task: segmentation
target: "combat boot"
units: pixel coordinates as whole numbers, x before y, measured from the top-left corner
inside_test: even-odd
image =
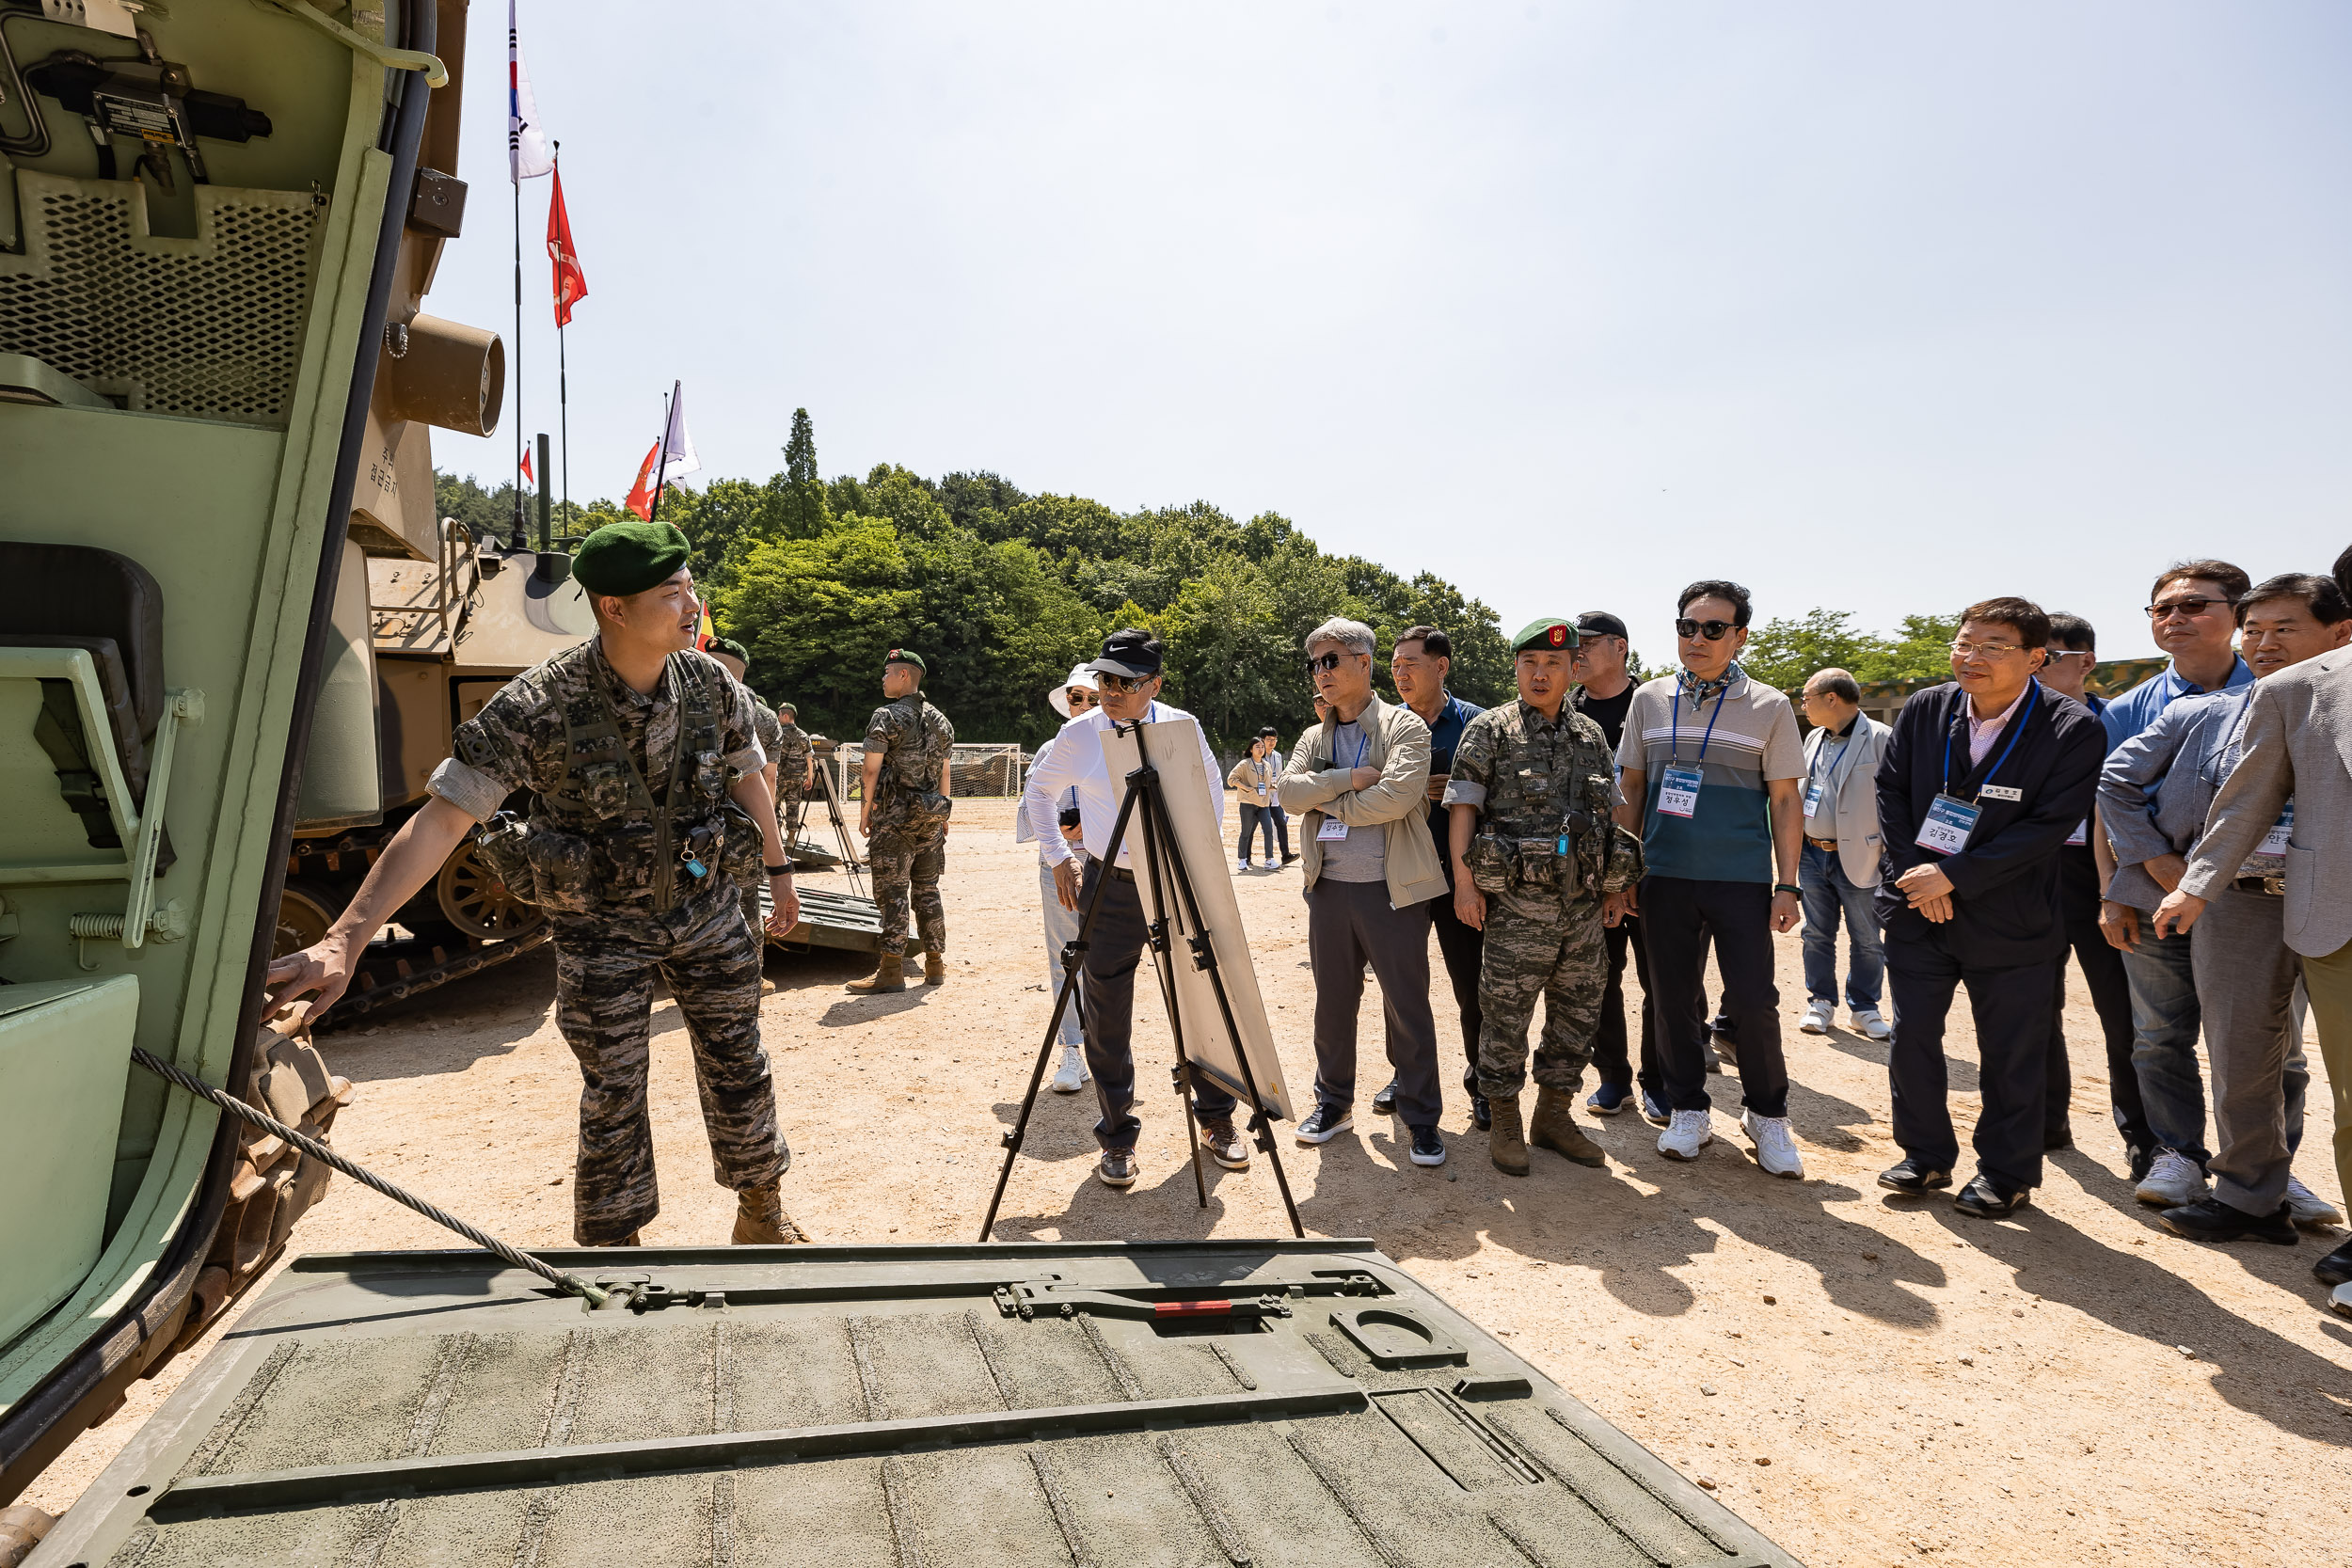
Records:
[[[875,974],[861,980],[849,982],[845,988],[849,991],[862,993],[899,992],[907,989],[902,971],[902,958],[899,955],[882,954]]]
[[[1539,1085],[1536,1106],[1528,1128],[1527,1141],[1531,1146],[1549,1148],[1581,1166],[1600,1167],[1606,1164],[1604,1152],[1572,1118],[1573,1098],[1571,1092]]]
[[[731,1237],[734,1244],[801,1244],[810,1240],[783,1207],[777,1184],[741,1190],[739,1194],[739,1210]]]
[[[1489,1131],[1491,1159],[1496,1168],[1505,1174],[1523,1177],[1530,1173],[1530,1158],[1523,1132],[1519,1104],[1516,1096],[1490,1099],[1491,1127]]]
[[[933,986],[944,984],[947,976],[943,954],[935,951],[927,951],[925,955],[924,971],[924,984]]]

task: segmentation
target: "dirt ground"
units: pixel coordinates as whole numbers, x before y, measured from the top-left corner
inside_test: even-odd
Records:
[[[2034,1206],[1999,1224],[1881,1192],[1872,1179],[1892,1161],[1883,1048],[1853,1034],[1799,1036],[1799,947],[1780,938],[1780,980],[1805,1181],[1763,1178],[1737,1130],[1737,1088],[1718,1079],[1715,1145],[1692,1166],[1667,1162],[1639,1117],[1592,1118],[1611,1166],[1588,1171],[1538,1150],[1530,1179],[1497,1174],[1458,1095],[1448,1095],[1445,1167],[1412,1167],[1397,1128],[1359,1104],[1355,1131],[1316,1151],[1284,1137],[1280,1154],[1311,1231],[1368,1238],[1584,1401],[1812,1564],[2308,1564],[2345,1560],[2344,1500],[2352,1496],[2352,1323],[2330,1316],[2309,1265],[2343,1230],[2284,1247],[2198,1245],[2165,1233],[2131,1196],[2087,996],[2070,994],[2078,1148],[2055,1155]],[[869,1000],[840,990],[866,966],[849,958],[771,956],[763,1016],[793,1159],[787,1203],[819,1241],[864,1243],[972,1240],[1048,1011],[1033,847],[1012,843],[1010,801],[960,801],[947,868],[951,982]],[[359,1088],[334,1132],[344,1152],[521,1244],[568,1244],[577,1071],[551,1022],[552,961],[544,952],[435,993],[374,1026],[326,1037],[328,1059]],[[1048,1239],[1283,1235],[1286,1228],[1270,1172],[1210,1173],[1210,1207],[1197,1208],[1176,1106],[1147,1065],[1141,1181],[1122,1196],[1091,1180],[1093,1096],[1044,1096],[997,1233]],[[653,1105],[665,1206],[649,1241],[723,1242],[733,1205],[709,1180],[685,1038],[674,1005],[657,1004]],[[1240,876],[1240,899],[1290,1079],[1303,1089],[1313,1074],[1303,905],[1296,868]],[[294,1232],[294,1251],[453,1245],[445,1232],[341,1179]],[[185,1356],[79,1442],[23,1499],[55,1511],[68,1505],[195,1360]],[[2316,1085],[2300,1177],[2334,1200],[2323,1087]],[[1964,1133],[1974,1116],[1973,1037],[1961,1015],[1951,1028],[1955,1112]],[[1155,990],[1139,984],[1137,1045],[1147,1063],[1168,1049]],[[1383,1083],[1376,992],[1367,997],[1362,1095]]]

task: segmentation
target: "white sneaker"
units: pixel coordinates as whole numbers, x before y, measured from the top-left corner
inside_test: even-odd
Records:
[[[1755,1145],[1758,1166],[1767,1173],[1783,1179],[1803,1180],[1804,1166],[1787,1117],[1763,1117],[1751,1111],[1742,1111],[1741,1125]]]
[[[1891,1038],[1894,1030],[1876,1008],[1855,1010],[1851,1017],[1853,1024],[1870,1040],[1883,1042]]]
[[[1800,1032],[1814,1035],[1822,1035],[1829,1032],[1835,1013],[1835,1003],[1814,1000],[1809,1002],[1799,1024]]]
[[[2195,1162],[2169,1148],[2159,1148],[2146,1177],[2137,1184],[2135,1196],[2142,1203],[2166,1208],[2185,1207],[2209,1196],[2206,1177]]]
[[[2332,1310],[2346,1317],[2352,1317],[2352,1283],[2336,1287],[2330,1294],[2329,1301]]]
[[[2312,1191],[2297,1179],[2290,1175],[2287,1183],[2285,1200],[2293,1222],[2299,1227],[2325,1227],[2343,1223],[2343,1214],[2337,1208]]]
[[[1678,1160],[1693,1161],[1712,1140],[1710,1113],[1704,1110],[1676,1110],[1666,1130],[1659,1138],[1657,1146],[1661,1153]]]
[[[1054,1091],[1062,1094],[1074,1094],[1089,1080],[1081,1047],[1074,1045],[1065,1045],[1061,1063],[1051,1083]]]

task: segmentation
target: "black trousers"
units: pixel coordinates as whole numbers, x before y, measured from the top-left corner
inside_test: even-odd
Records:
[[[1939,933],[1913,936],[1888,931],[1884,943],[1897,1024],[1888,1060],[1895,1140],[1905,1153],[1949,1170],[1957,1164],[1959,1148],[1948,1107],[1947,1066],[1944,1046],[1947,1021],[1957,989],[1965,984],[1978,1043],[1981,1106],[1973,1143],[1979,1169],[2008,1193],[2039,1185],[2042,1180],[2051,1016],[2049,1001],[2058,965],[2049,963],[1993,969],[1964,964],[1949,954]]]
[[[1101,886],[1102,901],[1089,934],[1080,988],[1086,1059],[1094,1081],[1101,1115],[1094,1132],[1101,1148],[1134,1148],[1141,1123],[1133,1112],[1136,1070],[1131,1043],[1135,974],[1149,933],[1136,887],[1130,875],[1108,868],[1101,859],[1089,857],[1082,882],[1081,910]],[[1196,1115],[1203,1121],[1230,1121],[1238,1103],[1232,1096],[1188,1069]]]
[[[1629,1009],[1623,988],[1624,974],[1629,954],[1642,992],[1638,1082],[1645,1093],[1661,1094],[1661,1083],[1657,1039],[1659,1021],[1652,1004],[1648,952],[1640,935],[1641,920],[1629,916],[1616,927],[1604,928],[1609,968],[1601,1014],[1592,1055],[1602,1084],[1627,1087],[1638,1081],[1629,1041]]]
[[[1460,1019],[1466,1065],[1462,1085],[1466,1091],[1475,1094],[1478,1041],[1484,1017],[1479,991],[1484,933],[1464,924],[1454,912],[1451,880],[1452,863],[1447,856],[1448,892],[1429,901],[1430,919]]]
[[[2084,976],[2103,1033],[2113,1118],[2128,1150],[2152,1151],[2158,1142],[2149,1124],[2133,1059],[2134,1032],[2127,978],[2122,955],[2108,943],[2094,916],[2088,921],[2070,919],[2067,924],[2068,942]],[[2045,1132],[2055,1132],[2066,1124],[2072,1082],[2062,1020],[2065,992],[2065,966],[2062,959],[2055,967],[2055,987],[2046,1076]]]
[[[1359,1021],[1368,961],[1380,987],[1384,1008],[1386,1053],[1397,1086],[1397,1111],[1407,1126],[1437,1126],[1442,1111],[1434,1020],[1429,1001],[1429,963],[1423,914],[1419,908],[1392,909],[1386,882],[1341,882],[1326,877],[1304,890],[1309,908],[1309,951],[1315,989],[1313,1040],[1317,1060],[1316,1093],[1319,1103],[1345,1108],[1353,1103],[1357,1073]]]
[[[1761,1117],[1786,1116],[1788,1082],[1780,1032],[1771,925],[1772,888],[1766,883],[1650,877],[1640,885],[1640,929],[1647,950],[1652,994],[1658,999],[1658,1057],[1664,1097],[1671,1110],[1708,1110],[1703,988],[1707,943],[1710,936],[1724,986],[1723,1007],[1736,1039],[1744,1106]]]

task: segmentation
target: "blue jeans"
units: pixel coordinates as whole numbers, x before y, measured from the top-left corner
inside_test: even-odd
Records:
[[[1804,972],[1809,1001],[1835,1004],[1837,998],[1836,939],[1841,909],[1849,933],[1850,963],[1845,1000],[1852,1011],[1874,1010],[1880,1008],[1884,967],[1881,927],[1871,907],[1875,887],[1857,887],[1846,875],[1836,852],[1823,850],[1807,842],[1803,848],[1800,870],[1804,921],[1802,942]]]
[[[2192,962],[2193,931],[2158,938],[2152,933],[2148,912],[2141,911],[2137,947],[2122,952],[2130,993],[2135,1036],[2132,1055],[2150,1127],[2159,1145],[2206,1165],[2213,1154],[2206,1145],[2205,1089],[2197,1050],[2202,1021]],[[2290,1156],[2299,1148],[2308,1075],[2300,1045],[2300,1009],[2296,1010],[2282,1082],[2287,1148]]]

